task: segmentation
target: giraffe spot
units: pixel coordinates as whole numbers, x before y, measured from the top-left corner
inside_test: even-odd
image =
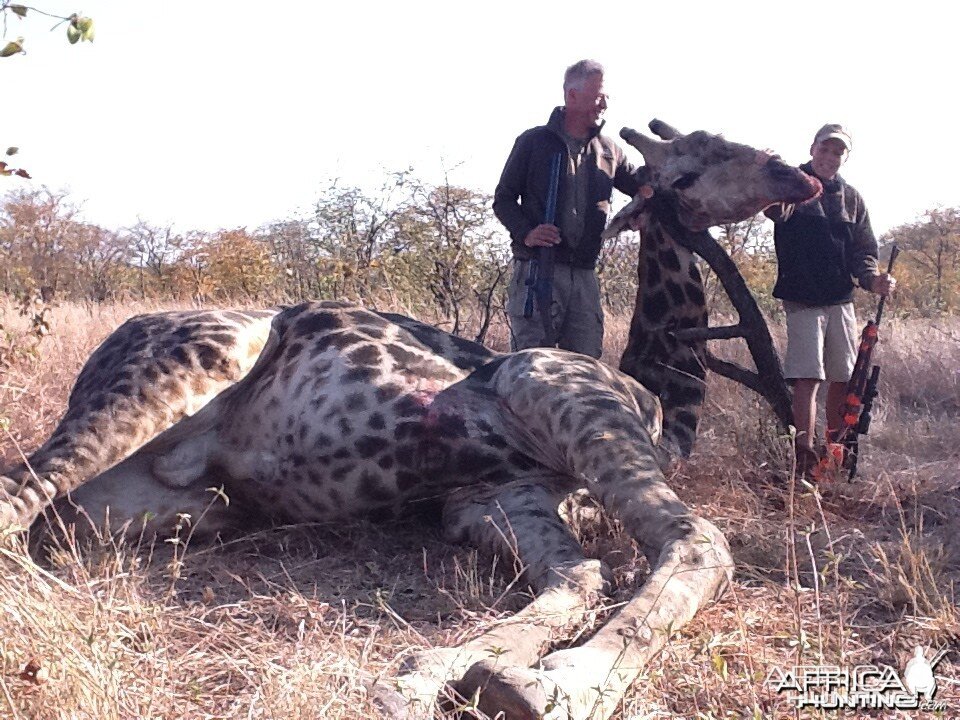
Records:
[[[342,327],[342,321],[337,314],[330,312],[316,312],[300,318],[295,325],[295,334],[302,336],[310,336],[322,332],[327,332]],[[287,316],[296,315],[296,312],[288,311]]]
[[[705,302],[705,298],[703,290],[699,284],[687,283],[686,286],[686,293],[691,303],[698,307],[704,306]]]
[[[340,492],[337,488],[330,487],[328,491],[328,496],[334,506],[340,508],[344,506],[343,498]]]
[[[385,502],[393,499],[394,495],[386,486],[382,484],[377,476],[369,472],[365,472],[361,475],[358,487],[358,494],[365,499],[375,502]]]
[[[404,421],[396,424],[394,432],[394,437],[398,440],[404,440],[410,438],[420,438],[424,433],[424,429],[422,425],[419,421]]]
[[[382,328],[368,325],[363,327],[362,330],[371,340],[381,340],[386,336]]]
[[[586,400],[583,404],[588,407],[605,413],[615,413],[623,410],[623,403],[612,398],[600,397],[602,398],[591,398]]]
[[[353,427],[350,419],[345,417],[340,417],[338,420],[338,425],[342,436],[347,436],[351,435],[353,431]]]
[[[376,398],[379,403],[385,403],[397,397],[402,393],[402,389],[399,385],[393,384],[384,384],[376,388],[375,393]]]
[[[366,405],[366,398],[364,394],[360,392],[352,393],[348,395],[345,401],[345,407],[348,412],[356,412],[365,409]]]
[[[412,472],[404,471],[400,470],[396,475],[397,487],[399,491],[405,493],[418,484],[420,480],[420,476]]]
[[[132,386],[128,383],[119,383],[112,388],[113,393],[122,396],[127,396],[131,394],[132,390]]]
[[[688,268],[688,272],[690,279],[698,285],[702,285],[702,277],[700,272],[698,268],[695,263],[691,263]]]
[[[487,382],[491,381],[496,371],[497,371],[509,357],[505,356],[486,363],[476,368],[470,375],[471,378],[482,382]]]
[[[656,262],[646,262],[646,283],[648,288],[652,288],[658,286],[661,282],[662,277],[660,267]]]
[[[658,253],[658,260],[663,267],[672,272],[679,272],[681,269],[681,265],[677,254],[675,250],[669,248],[667,249],[661,249]]]
[[[386,438],[375,436],[363,436],[356,441],[354,445],[360,458],[371,458],[383,449],[387,444]]]
[[[190,366],[192,363],[189,355],[183,347],[178,345],[174,347],[170,353],[170,357],[181,366]]]
[[[352,454],[351,450],[345,447],[341,447],[336,450],[332,453],[332,458],[340,460],[350,458]]]
[[[356,365],[363,365],[367,366],[378,365],[381,360],[381,353],[377,346],[373,344],[363,344],[349,353],[347,357],[350,362]]]
[[[671,280],[667,280],[665,286],[675,306],[676,305],[681,305],[685,304],[686,298],[683,287],[679,284]]]
[[[375,412],[369,416],[368,421],[368,426],[372,429],[384,429],[386,425],[384,417],[381,413]]]
[[[399,464],[405,467],[413,467],[415,455],[414,447],[411,445],[401,445],[395,452],[395,456]]]
[[[299,362],[299,356],[304,348],[304,344],[301,342],[294,342],[289,345],[283,355],[292,362]]]
[[[414,398],[408,395],[405,395],[398,398],[393,405],[393,411],[397,417],[422,416],[426,412],[424,406]]]
[[[558,362],[554,361],[551,361],[543,364],[542,369],[545,373],[552,375],[560,375],[564,369],[562,365]]]
[[[469,434],[467,428],[466,420],[463,416],[452,413],[442,413],[437,419],[437,425],[434,431],[435,435],[441,438],[448,439],[462,439],[467,438]]]
[[[345,314],[356,323],[360,324],[370,322],[376,317],[370,312],[364,309],[358,309],[353,309]]]
[[[354,464],[343,464],[330,469],[329,476],[331,480],[338,483],[342,483],[350,473],[354,470],[355,466]]]
[[[380,457],[377,461],[378,466],[385,470],[389,470],[394,466],[395,462],[393,455],[387,454]]]
[[[666,314],[669,308],[668,301],[665,293],[662,290],[645,296],[643,300],[643,313],[647,320],[651,322],[660,322]]]
[[[368,383],[376,380],[376,371],[368,367],[356,367],[345,372],[343,378],[345,383],[349,384],[356,383]]]

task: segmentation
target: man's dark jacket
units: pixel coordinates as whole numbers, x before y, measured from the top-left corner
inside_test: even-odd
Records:
[[[824,194],[813,200],[797,205],[780,205],[769,208],[766,213],[775,223],[774,237],[778,263],[778,275],[773,294],[777,298],[813,306],[840,304],[852,300],[854,287],[853,277],[857,278],[861,286],[869,288],[872,278],[879,274],[877,268],[878,247],[863,199],[857,191],[838,175],[833,180],[823,182]],[[812,165],[808,163],[799,167],[806,173],[813,175]]]
[[[493,211],[510,233],[512,250],[516,260],[534,259],[536,250],[525,245],[523,240],[532,229],[543,222],[549,181],[551,160],[557,153],[562,153],[562,169],[569,173],[571,166],[569,152],[562,133],[564,108],[558,107],[553,112],[547,124],[526,131],[518,137],[507,161],[494,194]],[[572,242],[561,233],[561,242],[556,248],[555,261],[581,268],[594,268],[601,248],[601,234],[606,225],[613,187],[632,197],[640,187],[634,176],[634,168],[626,159],[622,149],[612,140],[600,134],[599,126],[591,134],[583,163],[594,170],[589,175],[588,198],[582,237]],[[557,200],[557,219],[565,208],[567,183],[560,177]]]

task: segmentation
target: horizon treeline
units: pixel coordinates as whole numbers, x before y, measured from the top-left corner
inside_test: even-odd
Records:
[[[317,198],[310,212],[253,229],[239,228],[205,232],[140,221],[131,227],[107,228],[85,221],[77,204],[65,193],[47,189],[13,190],[0,197],[0,292],[14,298],[97,303],[149,298],[183,303],[263,305],[338,298],[433,319],[455,334],[470,326],[481,336],[495,314],[502,312],[511,268],[508,236],[492,214],[490,196],[461,186],[429,184],[409,171],[385,173],[382,185],[373,193],[334,183]],[[880,253],[894,240],[904,250],[897,265],[898,289],[893,308],[896,312],[924,315],[954,314],[960,305],[960,208],[936,208],[882,236]],[[761,306],[770,314],[779,314],[778,303],[769,295],[777,273],[771,224],[761,216],[719,228],[715,234],[737,263]],[[630,311],[636,295],[636,266],[639,238],[631,232],[605,244],[598,268],[605,305],[613,312]],[[718,283],[706,273],[707,294],[713,309],[730,310]],[[870,307],[874,299],[860,292],[860,303]]]

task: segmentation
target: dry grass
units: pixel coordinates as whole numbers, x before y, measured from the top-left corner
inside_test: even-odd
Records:
[[[34,560],[19,546],[0,549],[0,718],[371,718],[361,686],[365,676],[391,672],[410,648],[456,642],[474,634],[524,602],[510,565],[440,541],[438,529],[422,518],[400,525],[275,528],[215,546],[185,546],[60,548]],[[713,379],[698,450],[670,479],[683,498],[725,529],[738,564],[735,587],[682,631],[636,684],[618,716],[624,718],[795,717],[793,709],[763,686],[769,669],[806,662],[891,664],[900,670],[915,645],[959,648],[955,588],[960,569],[960,322],[888,323],[883,333],[881,395],[858,480],[811,489],[790,483],[788,440],[778,437],[758,401],[727,381]],[[51,316],[51,332],[32,353],[20,351],[0,378],[0,416],[10,421],[0,440],[0,465],[37,446],[56,424],[77,371],[94,346],[128,315],[158,308],[146,307],[60,307]],[[643,578],[644,566],[633,544],[603,523],[583,529],[587,549],[614,565],[618,585],[613,601],[624,599]],[[960,713],[956,651],[937,668],[942,680],[937,697],[949,705],[947,718]],[[607,360],[620,356],[629,318],[608,318]],[[10,306],[0,306],[0,323],[22,342],[29,325]],[[507,334],[501,326],[491,336],[503,348]]]

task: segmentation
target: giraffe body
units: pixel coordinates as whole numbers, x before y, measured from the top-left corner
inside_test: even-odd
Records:
[[[448,684],[465,697],[482,687],[480,708],[489,715],[574,720],[609,717],[628,685],[668,639],[664,628],[678,629],[725,586],[733,572],[729,550],[720,530],[685,506],[667,485],[660,467],[666,450],[686,455],[692,447],[704,387],[703,343],[679,343],[669,331],[706,326],[702,284],[683,236],[717,222],[749,216],[771,202],[805,200],[817,191],[814,180],[751,148],[700,132],[661,144],[634,133],[628,138],[645,154],[648,186],[612,223],[614,230],[628,223],[642,229],[641,286],[621,371],[589,358],[553,348],[501,355],[411,319],[339,302],[308,303],[275,311],[165,313],[131,319],[98,349],[81,372],[66,414],[50,439],[23,465],[0,475],[0,528],[31,524],[51,501],[66,522],[109,521],[133,533],[168,532],[187,513],[200,534],[247,526],[251,518],[291,521],[335,520],[345,516],[401,511],[413,504],[440,501],[446,531],[452,539],[473,542],[517,558],[538,595],[515,617],[463,645],[413,654],[393,683],[372,685],[380,706],[392,718],[426,715]],[[584,646],[547,654],[552,644],[572,633],[598,601],[608,574],[600,562],[588,559],[556,510],[561,498],[584,487],[622,523],[649,556],[653,570],[647,583]],[[209,492],[222,486],[228,505]]]

